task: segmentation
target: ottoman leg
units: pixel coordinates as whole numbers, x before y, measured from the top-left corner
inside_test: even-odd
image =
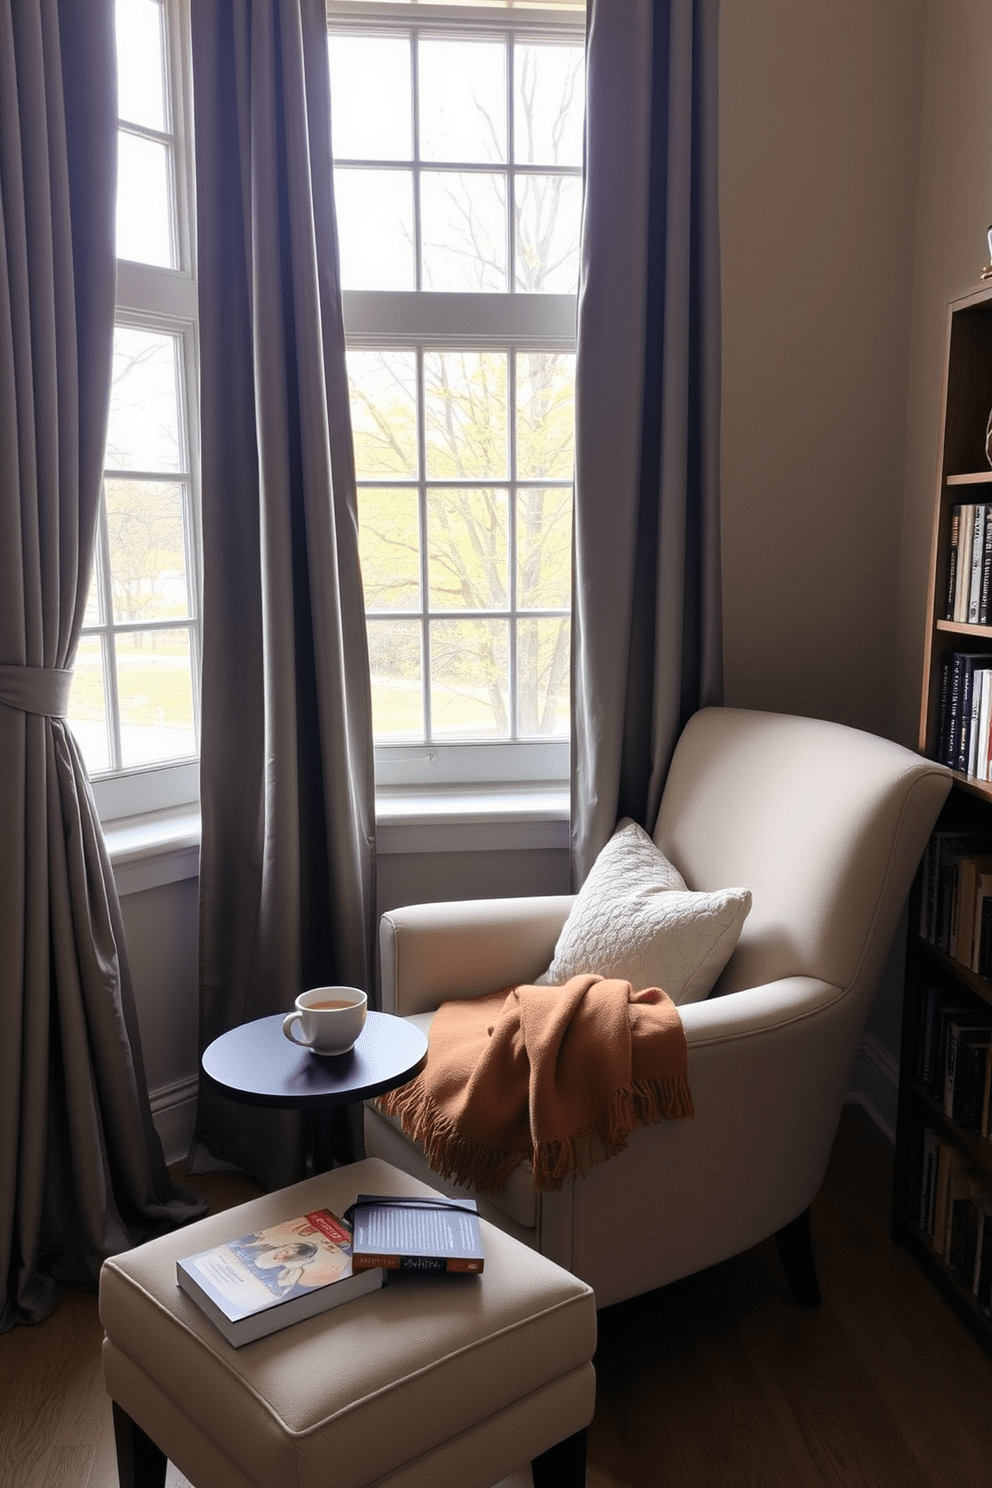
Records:
[[[533,1460],[531,1465],[533,1488],[584,1488],[586,1480],[586,1449],[587,1431],[583,1429],[549,1449]]]
[[[161,1450],[114,1400],[113,1405],[113,1417],[120,1488],[164,1488],[167,1468],[167,1458]]]

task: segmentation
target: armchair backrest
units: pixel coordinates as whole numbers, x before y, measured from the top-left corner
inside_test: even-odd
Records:
[[[669,771],[654,838],[694,890],[741,885],[752,889],[753,904],[737,948],[717,987],[722,993],[796,975],[811,975],[846,989],[857,982],[873,990],[919,860],[952,780],[949,771],[895,743],[842,725],[785,715],[712,707],[695,714],[682,733]]]

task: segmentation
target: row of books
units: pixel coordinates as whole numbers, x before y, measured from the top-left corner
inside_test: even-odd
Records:
[[[949,556],[943,618],[964,623],[987,624],[990,618],[990,589],[992,585],[992,504],[957,504],[951,508]]]
[[[992,1197],[988,1178],[971,1164],[966,1153],[931,1125],[920,1129],[917,1141],[917,1185],[913,1195],[914,1219],[935,1252],[963,1288],[972,1295],[977,1309],[986,1317],[992,1317]]]
[[[950,652],[941,662],[940,693],[936,757],[941,763],[980,780],[992,779],[992,672],[992,652]]]
[[[239,1347],[382,1287],[388,1271],[482,1273],[484,1256],[477,1206],[473,1200],[371,1195],[361,1195],[344,1217],[322,1207],[178,1260],[176,1281],[234,1347]]]
[[[921,887],[918,931],[922,937],[968,968],[992,980],[992,834],[941,830],[933,833],[926,849],[921,867]]]
[[[944,1114],[964,1130],[977,1134],[988,1142],[992,1138],[992,1006],[973,1004],[965,1005],[955,999],[943,986],[926,987],[923,1001],[917,1069],[918,1080],[942,1106]]]

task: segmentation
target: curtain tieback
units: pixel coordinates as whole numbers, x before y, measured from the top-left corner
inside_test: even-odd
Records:
[[[72,670],[0,664],[0,704],[19,711],[46,716],[65,716],[68,711],[69,697],[73,674]]]

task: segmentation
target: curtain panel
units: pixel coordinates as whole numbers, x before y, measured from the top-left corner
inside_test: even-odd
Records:
[[[204,598],[201,734],[201,1045],[243,1021],[287,1010],[304,987],[342,982],[372,992],[375,831],[371,703],[333,199],[326,24],[322,0],[213,0],[192,7],[200,325]],[[235,1105],[201,1085],[198,1136],[211,1152],[247,1168],[268,1187],[299,1176],[298,1115]]]
[[[64,717],[92,562],[110,392],[115,285],[116,88],[112,0],[0,0],[0,843],[0,1255],[6,1283],[0,1329],[41,1320],[57,1305],[61,1282],[95,1286],[103,1258],[203,1211],[198,1201],[170,1185],[151,1117],[116,889],[82,759]]]
[[[688,718],[700,707],[722,701],[722,639],[719,513],[720,326],[717,203],[717,0],[588,0],[586,158],[578,322],[572,672],[572,871],[578,886],[619,818],[627,815],[653,829],[674,744]]]

